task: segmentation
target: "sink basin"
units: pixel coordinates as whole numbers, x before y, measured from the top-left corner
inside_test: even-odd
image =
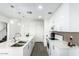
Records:
[[[17,43],[27,43],[24,41],[20,41]]]
[[[12,47],[21,47],[27,42],[25,41],[20,41],[16,43],[11,46]]]
[[[24,41],[19,41],[18,44],[23,45],[27,42]]]
[[[21,44],[15,43],[17,44],[14,44],[10,47],[21,47],[25,44]]]

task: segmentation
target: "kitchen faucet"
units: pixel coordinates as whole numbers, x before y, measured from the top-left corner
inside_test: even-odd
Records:
[[[15,43],[17,41],[14,36],[13,38]]]
[[[15,39],[21,37],[21,34],[19,33],[15,33],[15,36],[13,38],[15,43],[17,40],[18,39]]]

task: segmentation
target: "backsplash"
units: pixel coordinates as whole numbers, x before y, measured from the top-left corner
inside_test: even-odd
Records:
[[[64,36],[64,41],[70,42],[69,41],[71,35],[73,38],[73,43],[77,44],[78,46],[79,44],[79,32],[57,32],[57,31],[54,33]]]

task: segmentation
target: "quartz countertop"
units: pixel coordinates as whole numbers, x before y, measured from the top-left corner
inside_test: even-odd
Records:
[[[65,41],[55,40],[49,40],[49,43],[52,47],[52,45],[59,48],[75,48],[79,46],[77,46],[69,47],[68,44],[69,43]]]
[[[8,41],[1,43],[0,44],[0,48],[22,48],[26,45],[30,42],[28,41],[31,41],[32,40],[34,36],[30,36],[28,37],[24,37],[26,38],[21,37],[20,40],[19,40],[16,42]],[[20,47],[12,47],[10,46],[20,41],[26,41],[26,44],[24,44],[24,46]]]

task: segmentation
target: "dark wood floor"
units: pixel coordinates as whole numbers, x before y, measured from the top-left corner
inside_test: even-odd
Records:
[[[31,56],[48,56],[47,49],[47,48],[43,46],[45,45],[41,42],[36,42],[32,52]]]

